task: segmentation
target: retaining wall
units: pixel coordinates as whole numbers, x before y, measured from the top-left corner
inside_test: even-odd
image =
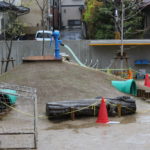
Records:
[[[82,62],[87,64],[87,65],[91,64],[91,66],[95,64],[96,60],[99,60],[98,67],[101,68],[105,68],[109,66],[110,64],[114,59],[116,52],[120,51],[120,46],[89,46],[90,41],[88,40],[77,40],[73,41],[63,41],[63,43],[67,44],[74,52],[81,61]],[[22,57],[31,56],[37,56],[41,55],[42,51],[41,52],[42,46],[42,42],[38,41],[14,41],[13,43],[13,47],[11,55],[15,60],[15,65],[18,65],[22,63]],[[135,69],[146,69],[147,73],[148,71],[149,73],[150,69],[149,65],[136,65],[135,66],[134,61],[138,59],[145,59],[150,60],[150,56],[149,52],[150,46],[127,46],[129,47],[125,47],[127,53],[129,57],[129,65]],[[0,41],[0,60],[2,60],[2,58],[6,58],[6,56],[8,53],[5,42],[4,41]],[[45,49],[44,54],[46,55],[50,54],[53,55],[54,53],[54,46],[52,43],[51,49],[49,42],[45,42]],[[72,57],[70,53],[63,47],[61,47],[61,52],[64,52],[68,54]],[[9,69],[11,69],[11,64],[9,64]],[[2,64],[1,62],[0,69],[1,69]]]

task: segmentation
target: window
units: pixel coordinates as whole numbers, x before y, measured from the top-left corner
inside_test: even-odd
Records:
[[[81,24],[81,20],[68,20],[68,26],[80,26]]]
[[[50,38],[51,36],[52,35],[48,33],[44,33],[44,38]],[[38,33],[37,36],[37,38],[43,38],[43,33]]]

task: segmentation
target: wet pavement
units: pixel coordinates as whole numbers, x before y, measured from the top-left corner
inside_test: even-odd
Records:
[[[39,149],[42,149],[44,147],[45,150],[49,150],[47,149],[51,148],[54,150],[62,150],[60,149],[69,150],[71,149],[76,150],[80,149],[85,150],[100,150],[98,149],[105,150],[127,150],[134,150],[132,149],[141,150],[148,150],[150,145],[149,143],[150,133],[150,123],[149,110],[146,110],[149,112],[145,113],[140,112],[134,115],[118,118],[119,117],[111,118],[110,119],[110,120],[115,121],[120,121],[120,124],[115,124],[105,125],[97,124],[95,123],[96,119],[97,118],[91,118],[73,121],[68,121],[60,123],[57,123],[47,122],[48,128],[45,128],[41,129],[39,137]]]
[[[75,66],[71,66],[67,64],[33,64],[23,65],[17,68],[12,72],[7,74],[1,78],[1,81],[7,82],[34,87],[38,89],[38,109],[39,115],[43,115],[43,118],[39,118],[38,123],[38,150],[110,150],[149,150],[150,148],[149,137],[150,139],[150,103],[135,97],[137,106],[137,113],[133,115],[121,117],[109,117],[110,121],[120,121],[120,124],[116,124],[102,125],[96,123],[96,117],[82,118],[78,118],[74,121],[70,120],[70,119],[62,121],[57,121],[48,120],[45,116],[45,109],[46,103],[50,101],[54,101],[78,98],[79,99],[89,98],[94,97],[101,95],[107,97],[111,96],[114,97],[123,95],[111,86],[110,82],[114,78],[105,74],[84,69],[84,70],[79,67]],[[5,117],[1,118],[0,123],[0,132],[10,132],[21,131],[26,132],[33,131],[33,118],[29,117],[24,114],[16,112],[12,109]],[[5,137],[0,135],[0,147],[10,147],[33,146],[33,136],[27,135],[29,136],[18,136],[20,137],[13,136]],[[19,109],[19,110],[33,114],[33,106],[30,100],[18,99],[15,108]],[[144,84],[140,83],[141,87]],[[40,69],[40,72],[36,71]]]
[[[120,121],[120,124],[112,124],[104,125],[96,123],[96,117],[78,118],[74,121],[70,120],[71,119],[60,121],[49,120],[44,117],[43,118],[39,118],[38,123],[38,150],[47,150],[51,149],[56,150],[80,150],[78,149],[87,150],[100,150],[98,149],[105,150],[134,150],[132,149],[141,150],[148,150],[150,145],[149,143],[150,133],[150,104],[142,100],[138,99],[136,100],[137,106],[137,113],[133,115],[121,117],[110,117],[109,120],[112,121]],[[33,131],[33,125],[32,118],[22,114],[19,114],[12,109],[11,112],[4,117],[1,121],[0,128],[1,132],[27,131]],[[22,146],[33,147],[33,136],[29,135],[27,136],[11,136],[7,137],[3,136],[0,137],[2,147],[14,146],[18,147]],[[17,104],[16,108],[24,111],[28,108],[29,112],[32,113],[32,105],[28,105],[20,106],[21,100]],[[38,115],[45,115],[43,113]]]
[[[78,119],[74,121],[69,120],[58,123],[54,123],[51,121],[45,120],[46,126],[42,129],[40,130],[39,141],[39,149],[42,149],[44,147],[45,150],[49,150],[50,147],[54,150],[71,150],[69,149],[76,150],[80,150],[78,149],[87,150],[100,150],[98,149],[105,150],[134,150],[132,149],[141,150],[148,150],[150,145],[149,141],[150,135],[150,104],[140,99],[136,99],[137,107],[137,114],[121,117],[110,117],[109,120],[112,121],[118,121],[121,123],[119,124],[111,124],[107,125],[97,124],[96,121],[96,117]],[[42,124],[43,120],[39,120],[39,124]]]

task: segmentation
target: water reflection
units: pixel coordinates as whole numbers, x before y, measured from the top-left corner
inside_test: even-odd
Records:
[[[127,116],[123,118],[120,122],[122,124],[135,123],[137,120],[137,116],[135,115],[129,115],[131,116]]]

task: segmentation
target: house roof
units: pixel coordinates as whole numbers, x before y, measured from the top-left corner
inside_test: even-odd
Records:
[[[18,15],[21,14],[29,13],[30,11],[30,9],[26,7],[22,6],[16,6],[10,3],[4,2],[5,1],[0,1],[0,12],[11,11],[13,11],[17,13]]]
[[[143,9],[150,5],[150,0],[146,1],[141,4],[141,8],[143,8]]]

